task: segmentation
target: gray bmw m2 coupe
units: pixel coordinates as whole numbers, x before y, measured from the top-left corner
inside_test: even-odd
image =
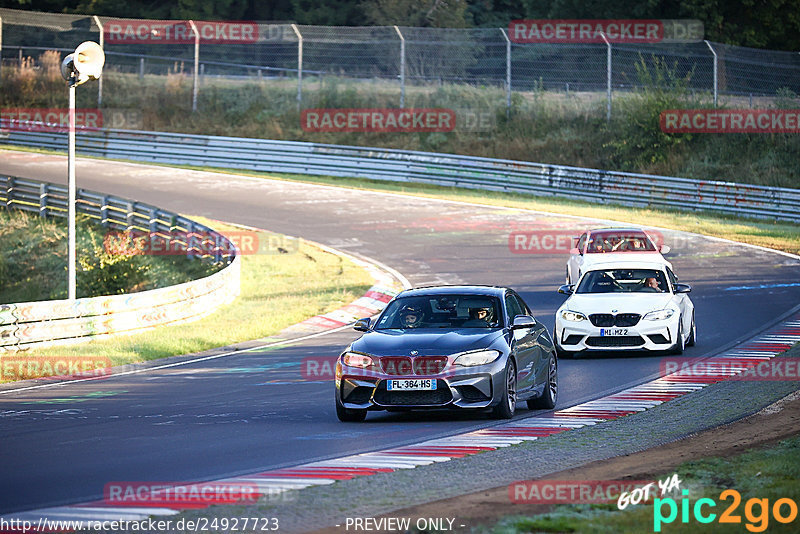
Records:
[[[557,398],[557,359],[552,340],[545,326],[534,318],[528,306],[516,292],[508,288],[484,286],[437,286],[404,291],[395,297],[373,323],[369,318],[358,320],[354,328],[365,333],[344,350],[337,360],[335,374],[335,398],[337,415],[341,421],[364,421],[368,410],[402,410],[447,408],[490,411],[495,418],[512,418],[518,400],[525,400],[529,409],[549,409],[555,406]]]

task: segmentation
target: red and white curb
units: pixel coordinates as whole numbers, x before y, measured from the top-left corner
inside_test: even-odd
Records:
[[[728,378],[738,373],[751,366],[770,359],[800,341],[800,313],[759,336],[717,356],[702,360],[705,370],[702,377],[689,377],[676,372],[604,397],[545,415],[531,417],[461,434],[389,449],[310,463],[299,466],[213,481],[233,485],[255,485],[261,495],[271,497],[287,491],[328,484],[341,480],[413,468],[498,449],[586,426],[598,424],[643,411]],[[14,520],[37,522],[43,517],[59,520],[140,520],[152,517],[176,515],[181,509],[204,507],[195,503],[190,506],[173,505],[153,507],[139,506],[108,506],[103,500],[89,503],[33,510],[0,517],[7,522]],[[719,364],[719,373],[712,372],[714,363]]]

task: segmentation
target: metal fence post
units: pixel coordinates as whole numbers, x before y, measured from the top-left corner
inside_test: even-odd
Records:
[[[2,36],[3,24],[2,17],[0,17],[0,86],[2,86],[2,45],[3,41],[2,40]]]
[[[714,107],[717,108],[718,96],[718,57],[716,52],[708,40],[703,40],[713,55],[714,60],[713,65],[713,99]]]
[[[607,122],[610,122],[611,118],[612,92],[612,49],[610,43],[603,32],[599,33],[607,46],[607,112],[606,114]]]
[[[45,183],[40,184],[39,205],[39,213],[40,217],[46,218],[48,215],[47,211],[48,205],[48,192],[49,184]]]
[[[401,41],[400,74],[401,91],[400,108],[405,108],[405,75],[406,67],[405,40],[398,26],[395,25],[394,27]]]
[[[135,209],[135,204],[131,202],[126,202],[126,231],[130,232],[134,230],[136,210]]]
[[[10,209],[14,201],[14,186],[16,177],[12,176],[6,176],[6,208]]]
[[[109,222],[108,215],[108,210],[109,196],[103,196],[101,202],[100,215],[101,213],[101,225],[108,226]]]
[[[506,42],[506,79],[505,83],[506,87],[506,111],[507,118],[510,117],[511,103],[511,42],[505,29],[499,28]]]
[[[199,53],[200,35],[196,25],[193,20],[189,20],[190,25],[195,36],[194,49],[194,58],[193,81],[192,106],[192,111],[196,113],[197,107],[197,101],[199,77]]]
[[[143,81],[145,70],[145,59],[144,57],[140,57],[139,66],[139,79]]]
[[[102,25],[98,16],[93,15],[93,19],[95,23],[99,29],[99,45],[101,49],[104,49],[104,29]],[[98,88],[97,107],[101,108],[102,104],[103,82],[103,77],[101,76],[98,80]]]
[[[292,24],[291,26],[298,40],[298,49],[297,66],[298,76],[297,99],[297,108],[300,109],[302,102],[302,83],[303,61],[303,38],[296,24]]]

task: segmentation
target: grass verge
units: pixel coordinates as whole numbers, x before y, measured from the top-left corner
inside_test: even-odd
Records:
[[[655,517],[669,517],[669,505],[648,504],[630,505],[624,510],[618,510],[616,503],[595,505],[559,505],[545,515],[508,517],[485,531],[495,534],[510,534],[534,532],[574,532],[587,533],[668,532],[683,533],[712,532],[797,532],[796,506],[793,522],[782,523],[775,519],[774,506],[779,499],[790,499],[795,503],[800,503],[800,464],[796,461],[800,450],[800,436],[796,436],[769,447],[752,450],[738,456],[723,458],[716,457],[682,463],[677,470],[682,490],[688,490],[688,496],[674,495],[678,515],[669,523],[661,522],[657,531]],[[712,522],[703,525],[694,515],[695,506],[700,498],[710,499],[717,504],[713,507],[707,504],[702,507],[702,515],[717,514]],[[721,513],[730,508],[733,516],[739,518],[737,523],[720,523]],[[741,503],[736,503],[733,496],[720,496],[725,489],[734,489],[741,495]],[[791,515],[790,506],[784,502],[779,511],[784,518]],[[684,523],[682,515],[683,498],[688,499],[686,505],[688,515]],[[673,473],[665,473],[658,478],[663,481]]]
[[[233,302],[194,322],[164,326],[141,333],[94,340],[75,346],[49,348],[32,351],[33,355],[63,356],[100,354],[109,357],[114,366],[201,351],[243,341],[263,338],[276,334],[285,328],[309,317],[335,309],[360,297],[374,283],[368,273],[347,259],[324,251],[303,241],[296,252],[272,254],[242,255],[240,296]],[[194,220],[202,222],[219,231],[235,231],[234,227],[191,215]]]

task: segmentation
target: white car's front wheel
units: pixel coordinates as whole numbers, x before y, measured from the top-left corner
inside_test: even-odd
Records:
[[[683,333],[682,321],[682,317],[679,317],[676,339],[675,344],[671,348],[669,352],[675,355],[681,355],[684,350],[686,345]]]
[[[689,336],[685,346],[695,346],[696,342],[696,338],[697,336],[696,331],[695,316],[693,311],[692,313],[691,328]]]

